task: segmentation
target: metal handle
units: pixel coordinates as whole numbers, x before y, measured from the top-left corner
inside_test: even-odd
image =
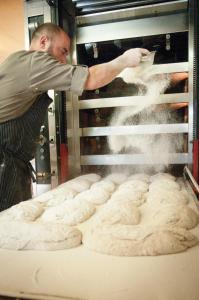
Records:
[[[184,176],[187,174],[191,182],[195,188],[198,194],[199,194],[199,186],[195,179],[191,173],[187,166],[185,166],[184,169]]]

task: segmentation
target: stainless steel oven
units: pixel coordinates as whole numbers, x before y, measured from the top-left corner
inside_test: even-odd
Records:
[[[71,63],[91,66],[95,64],[109,61],[130,48],[143,47],[156,52],[154,64],[151,70],[152,74],[168,74],[169,76],[187,74],[187,77],[183,79],[177,84],[168,88],[161,94],[156,102],[156,112],[163,106],[177,106],[183,103],[179,109],[170,112],[177,117],[168,119],[161,123],[156,121],[148,123],[136,122],[130,126],[111,126],[110,120],[116,110],[136,106],[145,96],[138,93],[136,85],[126,84],[119,76],[110,84],[94,91],[85,91],[81,97],[77,97],[69,93],[62,93],[57,103],[49,112],[49,126],[53,132],[49,133],[49,137],[54,137],[51,143],[50,159],[51,165],[51,175],[56,176],[56,184],[82,173],[95,172],[104,175],[113,168],[120,170],[128,168],[132,171],[143,166],[154,167],[162,164],[161,156],[152,162],[148,161],[146,153],[132,152],[125,152],[111,153],[108,144],[109,137],[114,136],[120,138],[128,135],[153,136],[169,136],[174,142],[178,135],[183,139],[183,146],[175,151],[168,154],[168,164],[166,169],[180,175],[186,164],[198,180],[198,126],[197,49],[197,27],[198,21],[197,16],[198,4],[196,0],[162,1],[104,1],[64,0],[62,1],[51,1],[51,11],[53,7],[57,17],[54,21],[62,26],[72,36],[72,44]],[[32,1],[26,1],[28,5]]]

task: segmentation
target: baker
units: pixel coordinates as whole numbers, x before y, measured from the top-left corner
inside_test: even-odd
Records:
[[[48,89],[53,89],[57,91],[70,91],[77,95],[81,95],[84,89],[89,90],[97,89],[111,82],[124,68],[137,66],[140,62],[143,55],[147,55],[149,51],[141,48],[129,49],[115,59],[109,62],[88,67],[84,66],[74,66],[67,63],[67,56],[70,50],[70,38],[61,28],[54,24],[50,23],[45,23],[38,27],[33,34],[29,51],[22,50],[11,54],[0,66],[0,175],[0,210],[4,210],[17,203],[31,198],[31,176],[32,172],[30,162],[34,157],[37,143],[36,142],[40,132],[40,128],[43,123],[47,109],[52,100],[47,93]]]

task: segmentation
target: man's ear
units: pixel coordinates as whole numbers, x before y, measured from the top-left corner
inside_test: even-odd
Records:
[[[39,40],[40,44],[40,48],[43,50],[48,49],[50,41],[49,37],[46,35],[42,35],[40,38],[40,42]]]

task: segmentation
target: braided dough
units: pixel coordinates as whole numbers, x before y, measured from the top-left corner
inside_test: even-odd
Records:
[[[144,193],[137,191],[132,191],[131,187],[130,189],[126,188],[127,189],[120,189],[118,190],[114,193],[109,201],[110,202],[121,202],[121,204],[126,202],[127,201],[131,201],[135,206],[139,206],[143,204],[145,202],[146,198]]]
[[[58,250],[70,248],[78,246],[81,242],[82,237],[81,233],[78,229],[61,224],[46,223],[44,224],[33,222],[28,223],[20,221],[6,221],[1,220],[0,223],[0,248],[6,249],[19,250]]]
[[[152,224],[156,224],[158,226],[162,226],[166,225],[185,228],[186,229],[191,229],[195,227],[198,223],[199,219],[199,215],[191,208],[189,206],[180,204],[176,205],[174,204],[171,204],[167,205],[163,205],[159,207],[154,212],[154,209],[151,215],[151,219],[150,223]]]
[[[104,189],[103,188],[98,186],[99,187],[94,187],[89,190],[83,192],[78,194],[75,198],[76,199],[80,200],[87,201],[95,205],[100,205],[106,202],[110,198],[110,194]]]
[[[92,204],[85,201],[77,200],[73,199],[65,202],[60,205],[53,207],[47,208],[43,214],[42,215],[40,219],[42,222],[63,223],[69,225],[75,225],[85,221],[86,220],[95,213],[95,208]]]
[[[116,202],[109,203],[101,210],[99,212],[93,219],[94,223],[103,223],[112,225],[114,224],[135,225],[139,223],[141,218],[141,215],[139,209],[134,205],[132,201],[128,201],[122,202],[114,201]]]
[[[131,190],[133,191],[142,192],[144,193],[148,191],[148,189],[149,185],[145,182],[141,181],[142,180],[131,179],[126,182],[121,184],[119,188],[119,190],[129,188],[133,189]]]
[[[44,209],[42,205],[42,204],[34,202],[35,201],[29,200],[27,201],[21,202],[18,204],[13,206],[7,210],[3,211],[0,215],[2,220],[12,220],[29,222],[34,221],[43,213]]]
[[[165,227],[142,226],[116,225],[111,226],[109,225],[106,225],[94,228],[93,228],[85,233],[83,237],[83,244],[88,248],[95,251],[102,253],[121,256],[128,256],[161,255],[175,253],[183,251],[190,247],[195,246],[198,242],[197,238],[191,233],[183,228]]]

